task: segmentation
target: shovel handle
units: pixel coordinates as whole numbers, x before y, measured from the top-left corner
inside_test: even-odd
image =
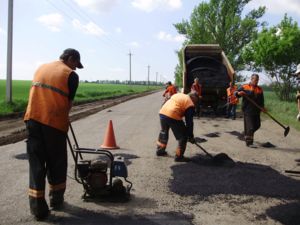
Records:
[[[194,144],[197,146],[211,158],[213,158],[213,156],[205,150],[202,146],[195,142]]]
[[[266,114],[272,119],[279,125],[283,128],[286,129],[288,128],[286,127],[282,124],[269,113],[265,111],[264,111],[263,107],[262,107],[259,105],[252,99],[246,95],[242,96],[244,97],[254,105],[258,108],[264,113]]]

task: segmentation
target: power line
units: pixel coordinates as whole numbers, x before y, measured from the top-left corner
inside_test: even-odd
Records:
[[[114,42],[116,43],[111,43],[114,41],[110,39],[106,36],[104,35],[100,37],[99,36],[93,37],[95,38],[100,41],[100,40],[104,42],[114,48],[118,50],[118,53],[120,53],[123,55],[125,55],[125,51],[123,47],[122,45],[122,47],[124,51],[122,52],[120,52],[120,48],[116,47],[116,44],[121,44]],[[99,27],[99,25],[93,20],[85,14],[83,13],[87,18],[83,18],[83,17],[80,13],[79,14],[80,10],[75,10],[73,6],[72,8],[69,4],[64,1],[63,1],[68,8],[70,8],[70,11],[73,11],[78,17],[80,19],[83,21],[90,22],[92,22]],[[49,0],[46,0],[51,6],[60,12],[67,17],[70,21],[71,22],[73,22],[74,18],[67,13],[65,11]]]
[[[79,8],[75,7],[69,2],[65,0],[63,0],[64,5],[70,10],[67,12],[72,12],[81,20],[87,22],[91,22],[95,24],[95,25],[99,27],[99,26],[95,21],[94,19],[93,19],[82,10]],[[98,41],[102,41],[116,49],[119,54],[125,55],[124,44],[116,40],[111,38],[112,37],[109,38],[105,35],[104,35],[100,37],[98,36],[94,36]],[[46,0],[51,6],[60,12],[64,15],[72,22],[73,22],[74,18],[68,13],[64,10],[59,7],[50,0]],[[140,64],[145,64],[145,62],[140,61],[139,57],[136,61],[140,62]],[[130,63],[130,75],[129,79],[131,83],[131,62]],[[131,61],[131,57],[132,55],[131,53],[130,60]],[[122,49],[121,51],[119,50]],[[150,71],[150,66],[149,69]],[[148,82],[149,84],[149,79]]]

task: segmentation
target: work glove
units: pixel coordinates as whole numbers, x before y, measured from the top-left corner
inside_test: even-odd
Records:
[[[266,113],[267,111],[267,109],[263,107],[261,110],[262,112]]]
[[[297,118],[297,121],[300,121],[300,114],[299,112],[296,118]]]
[[[192,143],[193,144],[197,143],[196,142],[194,137],[193,136],[188,138],[188,142]]]

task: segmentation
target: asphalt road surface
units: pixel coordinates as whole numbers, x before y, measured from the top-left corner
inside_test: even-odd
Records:
[[[106,224],[126,224],[161,225],[174,224],[185,225],[216,224],[220,225],[245,224],[300,224],[300,176],[288,174],[284,170],[300,171],[299,161],[300,155],[299,140],[299,133],[292,128],[287,138],[283,137],[283,129],[270,120],[264,120],[261,129],[256,133],[255,140],[256,148],[247,148],[241,138],[241,132],[243,128],[243,122],[241,117],[234,121],[222,118],[204,117],[194,120],[195,125],[194,132],[201,145],[211,154],[225,153],[236,163],[217,165],[196,146],[189,143],[185,155],[193,160],[187,163],[177,163],[173,161],[177,144],[171,132],[167,149],[169,156],[158,158],[155,154],[156,142],[160,128],[159,124],[158,111],[162,102],[161,92],[143,97],[134,99],[109,108],[80,120],[73,122],[73,127],[80,147],[91,148],[98,148],[102,143],[109,120],[113,122],[115,138],[121,149],[111,151],[116,155],[121,155],[125,157],[128,165],[129,180],[133,182],[133,187],[131,191],[131,199],[127,202],[113,202],[105,200],[85,201],[81,199],[83,192],[83,187],[74,180],[74,161],[69,153],[67,189],[65,196],[65,208],[61,211],[52,211],[48,219],[43,222],[38,222],[30,215],[28,201],[28,163],[26,159],[25,141],[0,147],[0,174],[1,178],[0,189],[0,224],[26,225],[37,224]],[[275,147],[269,148],[261,146],[267,142]]]

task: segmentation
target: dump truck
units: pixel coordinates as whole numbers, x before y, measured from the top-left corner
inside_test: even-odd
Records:
[[[234,70],[231,65],[225,54],[221,48],[218,44],[191,44],[193,45],[188,45],[183,48],[183,93],[189,93],[195,78],[198,78],[202,88],[201,113],[213,113],[217,115],[224,114],[226,111],[227,95],[226,90],[229,86],[229,82],[233,81],[234,77]]]

